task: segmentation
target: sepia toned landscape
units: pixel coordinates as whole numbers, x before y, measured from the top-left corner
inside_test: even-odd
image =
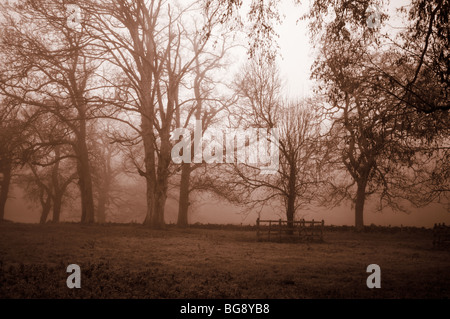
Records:
[[[182,0],[0,0],[0,299],[249,299],[450,299],[450,0]],[[175,309],[180,314],[213,314],[213,308],[184,305]],[[259,311],[270,311],[259,304]]]

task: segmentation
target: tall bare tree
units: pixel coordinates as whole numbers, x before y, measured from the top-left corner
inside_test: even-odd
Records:
[[[81,221],[85,223],[94,222],[94,205],[89,154],[87,142],[87,132],[89,121],[94,115],[94,106],[98,100],[95,96],[99,78],[94,75],[100,64],[96,56],[90,39],[79,24],[80,28],[76,28],[69,23],[70,12],[64,1],[54,0],[43,1],[25,1],[10,5],[2,5],[2,26],[5,30],[1,40],[0,49],[4,61],[0,78],[0,92],[9,98],[28,106],[36,108],[40,114],[51,113],[57,118],[59,122],[64,124],[69,132],[61,141],[55,141],[56,144],[66,143],[71,146],[77,159],[78,182],[81,195],[82,213]],[[39,34],[34,30],[40,30]]]
[[[108,216],[108,211],[112,205],[119,206],[119,203],[125,201],[125,198],[120,198],[127,196],[126,192],[120,187],[119,182],[123,168],[121,164],[122,160],[122,149],[114,142],[114,138],[111,132],[111,121],[108,122],[97,125],[98,131],[91,134],[90,141],[92,148],[92,156],[93,176],[96,204],[96,221],[99,223],[105,223]]]
[[[30,146],[28,139],[29,132],[28,127],[29,123],[25,119],[20,116],[20,106],[10,99],[2,98],[0,100],[0,185],[0,221],[4,220],[5,212],[5,208],[13,176],[14,170],[22,166],[28,161],[28,157]]]
[[[144,223],[155,228],[161,228],[165,226],[164,213],[167,196],[171,159],[171,147],[170,134],[176,125],[175,120],[176,110],[183,105],[180,91],[186,78],[193,70],[197,56],[203,51],[210,39],[212,25],[218,20],[217,12],[213,6],[202,12],[206,17],[207,23],[198,29],[190,30],[185,20],[187,12],[193,12],[201,7],[196,2],[182,6],[173,6],[163,1],[144,1],[112,0],[100,3],[86,2],[82,9],[90,13],[92,17],[89,22],[92,35],[102,43],[103,48],[109,55],[110,63],[120,69],[128,86],[121,91],[126,101],[117,107],[136,113],[139,118],[139,124],[131,123],[144,147],[144,167],[138,171],[147,181],[147,213]],[[192,32],[200,34],[197,51],[189,50],[187,40]]]
[[[40,223],[45,224],[52,210],[52,222],[56,223],[60,221],[64,197],[68,187],[78,176],[76,172],[71,173],[70,166],[61,159],[62,156],[61,151],[62,146],[59,145],[54,148],[53,153],[54,157],[50,160],[52,164],[48,166],[33,159],[28,162],[28,166],[31,173],[27,174],[22,173],[18,183],[23,185],[26,192],[26,196],[32,201],[38,201],[41,205],[42,210],[41,212]],[[47,159],[51,156],[46,155]]]
[[[269,130],[274,128],[278,130],[278,142],[276,146],[279,151],[279,167],[271,174],[262,175],[260,167],[246,164],[238,164],[234,166],[234,171],[237,177],[233,183],[236,189],[248,189],[255,198],[250,198],[249,202],[258,203],[266,203],[270,201],[278,201],[285,209],[287,220],[291,226],[298,210],[319,199],[319,188],[326,183],[322,169],[328,158],[328,149],[324,140],[321,136],[321,115],[314,106],[313,101],[290,101],[282,97],[281,83],[276,66],[268,65],[261,61],[254,61],[245,68],[242,76],[237,83],[238,91],[241,97],[241,107],[237,121],[239,126]],[[248,143],[253,143],[249,139]]]
[[[223,34],[215,40],[215,45],[216,49],[212,48],[199,52],[202,42],[201,35],[195,34],[190,37],[193,51],[196,57],[194,65],[192,86],[193,98],[191,107],[185,107],[182,109],[177,109],[176,117],[177,127],[189,128],[191,136],[194,134],[202,134],[206,131],[208,127],[219,121],[220,116],[234,101],[233,95],[228,97],[224,94],[219,93],[220,88],[224,89],[226,84],[219,80],[219,76],[217,71],[222,71],[227,67],[226,58],[227,53],[237,44],[230,44],[227,32],[223,31]],[[191,181],[191,176],[194,171],[205,165],[204,161],[194,163],[195,153],[194,139],[191,139],[191,152],[190,161],[181,163],[180,166],[181,173],[179,187],[179,203],[177,225],[185,228],[188,224],[188,214],[190,203],[189,195],[192,191],[204,189],[205,184],[198,177],[193,184]],[[189,125],[193,117],[195,120],[195,125]]]

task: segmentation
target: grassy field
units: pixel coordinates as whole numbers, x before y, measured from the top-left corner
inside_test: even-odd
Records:
[[[193,228],[182,230],[170,227],[160,231],[150,230],[140,225],[94,225],[86,226],[77,224],[41,225],[0,223],[0,298],[243,298],[440,298],[450,298],[450,250],[433,250],[431,230],[422,230],[395,232],[374,231],[360,234],[340,228],[326,230],[323,243],[291,243],[257,242],[255,231],[239,229],[215,229]],[[69,289],[66,285],[66,267],[73,263],[81,266],[81,289]],[[381,289],[369,289],[366,285],[366,267],[370,264],[378,264],[381,268]]]

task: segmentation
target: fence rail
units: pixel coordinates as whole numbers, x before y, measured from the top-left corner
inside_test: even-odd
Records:
[[[309,221],[302,219],[297,221],[275,220],[262,220],[258,218],[256,222],[257,236],[258,241],[268,240],[269,241],[281,241],[285,239],[305,241],[323,241],[324,220],[318,221],[313,220]]]
[[[440,224],[435,224],[433,230],[433,246],[438,248],[443,247],[449,245],[450,247],[450,226],[446,226],[445,223],[442,224],[438,223]]]

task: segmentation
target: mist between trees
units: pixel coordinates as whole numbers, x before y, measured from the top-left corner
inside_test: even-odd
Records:
[[[285,96],[276,57],[277,51],[275,25],[281,21],[276,2],[252,1],[247,12],[235,1],[207,0],[184,3],[174,1],[82,0],[69,8],[63,0],[26,1],[18,0],[0,5],[0,173],[0,219],[4,219],[10,184],[14,183],[23,190],[28,200],[41,206],[41,224],[51,219],[54,223],[81,206],[81,223],[117,221],[124,215],[142,210],[143,223],[153,228],[165,228],[165,204],[169,197],[178,200],[178,225],[183,228],[189,224],[189,205],[199,194],[206,193],[249,211],[259,211],[266,206],[282,207],[288,221],[293,221],[302,209],[312,206],[334,207],[347,200],[354,204],[356,230],[364,227],[364,205],[369,196],[377,199],[380,211],[386,206],[405,211],[409,205],[422,206],[435,202],[449,205],[449,47],[448,0],[416,0],[397,13],[405,27],[395,33],[382,29],[389,16],[382,12],[377,16],[377,25],[367,23],[374,7],[385,9],[383,1],[315,0],[304,17],[310,25],[310,35],[317,51],[311,75],[317,85],[311,98],[290,99]],[[224,129],[235,131],[277,132],[277,144],[259,132],[259,142],[277,146],[268,152],[257,150],[262,157],[278,154],[276,170],[269,174],[261,174],[262,167],[250,159],[257,154],[251,152],[240,158],[224,158],[235,145],[220,144],[220,137],[192,140],[184,137]],[[236,145],[250,146],[251,141],[237,134]],[[248,59],[238,60],[242,47],[248,51]],[[145,196],[138,197],[140,187],[145,187]],[[177,160],[171,160],[174,147]]]

